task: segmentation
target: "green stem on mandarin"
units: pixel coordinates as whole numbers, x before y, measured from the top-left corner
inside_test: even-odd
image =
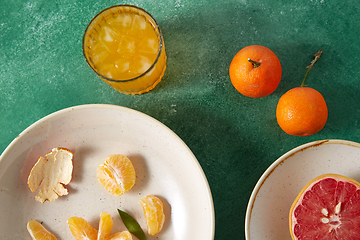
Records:
[[[311,63],[307,68],[307,71],[301,84],[301,88],[302,87],[306,86],[305,83],[308,75],[310,71],[315,64],[319,59],[321,54],[322,54],[322,52],[324,51],[320,50],[314,55],[314,59]]]
[[[257,61],[252,60],[249,58],[248,57],[248,61],[253,64],[253,67],[256,68],[260,66],[260,62],[255,62]]]

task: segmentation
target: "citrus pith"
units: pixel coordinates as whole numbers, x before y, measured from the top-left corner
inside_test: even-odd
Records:
[[[293,240],[308,239],[359,239],[360,233],[360,183],[352,179],[336,174],[324,174],[312,180],[304,187],[296,198],[291,207],[289,215],[289,224],[291,236]]]

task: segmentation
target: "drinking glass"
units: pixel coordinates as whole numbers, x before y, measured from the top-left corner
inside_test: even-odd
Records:
[[[96,15],[91,21],[87,27],[83,36],[83,53],[87,63],[94,72],[103,80],[119,92],[133,95],[140,94],[147,92],[154,88],[161,80],[164,74],[166,67],[166,57],[164,41],[160,28],[155,19],[145,10],[133,5],[117,5],[105,9]]]

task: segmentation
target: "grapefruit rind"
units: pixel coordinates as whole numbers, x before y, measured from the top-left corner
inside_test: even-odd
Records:
[[[293,217],[293,213],[295,209],[299,204],[303,198],[305,194],[306,190],[312,189],[310,188],[321,180],[328,178],[332,178],[338,180],[342,179],[341,180],[353,183],[355,186],[356,184],[357,189],[360,189],[360,183],[353,179],[337,174],[325,174],[319,176],[315,178],[305,185],[295,199],[292,205],[291,206],[289,214],[289,226],[291,237],[293,240],[297,240],[296,236],[294,236],[293,229],[295,225],[294,223],[295,217]]]

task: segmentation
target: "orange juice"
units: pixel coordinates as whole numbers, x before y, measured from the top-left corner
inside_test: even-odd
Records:
[[[115,89],[121,92],[129,94],[140,94],[149,91],[155,87],[157,83],[161,81],[166,67],[166,59],[165,48],[161,31],[158,25],[151,15],[142,9],[134,6],[126,5],[117,5],[104,10],[94,17],[85,32],[83,40],[83,51],[87,62],[97,75]]]

